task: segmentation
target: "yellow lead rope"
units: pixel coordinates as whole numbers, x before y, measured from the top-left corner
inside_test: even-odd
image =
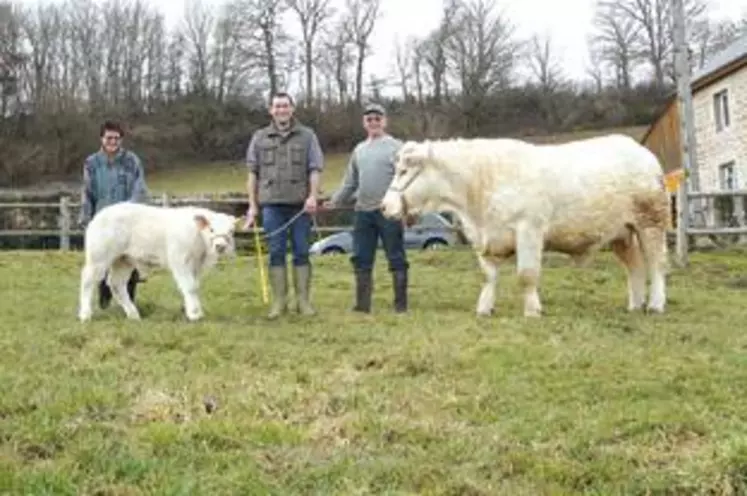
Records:
[[[255,241],[257,254],[257,258],[259,266],[260,274],[260,283],[262,295],[263,302],[265,305],[269,303],[268,284],[267,275],[265,269],[262,253],[262,247],[259,235],[259,230],[255,225],[254,229]]]

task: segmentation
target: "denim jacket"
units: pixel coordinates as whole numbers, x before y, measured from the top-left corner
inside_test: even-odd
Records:
[[[84,162],[83,173],[83,183],[81,197],[80,224],[85,225],[103,208],[112,204],[127,201],[138,202],[145,201],[148,195],[142,166],[140,160],[136,154],[128,150],[120,149],[110,162],[106,153],[102,150],[88,156]]]

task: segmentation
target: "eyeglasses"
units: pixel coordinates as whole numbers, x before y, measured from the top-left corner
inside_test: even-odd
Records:
[[[104,140],[107,141],[118,141],[122,138],[119,136],[104,136]]]

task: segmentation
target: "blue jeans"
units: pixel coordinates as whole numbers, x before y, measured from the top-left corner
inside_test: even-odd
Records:
[[[381,212],[377,211],[356,211],[354,219],[353,240],[353,255],[350,260],[356,271],[369,271],[373,269],[378,241],[381,239],[389,265],[389,270],[393,272],[403,271],[409,268],[404,246],[404,229],[401,222],[385,218]]]
[[[283,230],[274,234],[267,239],[269,250],[269,267],[285,266],[288,240],[288,232],[290,232],[290,237],[294,266],[309,265],[309,252],[311,233],[311,218],[308,213],[304,213]],[[262,223],[266,234],[271,234],[293,218],[298,212],[304,208],[304,204],[292,205],[262,205]]]

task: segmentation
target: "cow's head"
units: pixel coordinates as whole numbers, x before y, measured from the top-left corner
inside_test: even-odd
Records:
[[[417,142],[409,141],[404,144],[397,153],[395,159],[395,172],[391,183],[381,203],[381,211],[387,218],[400,219],[410,216],[417,216],[428,212],[437,210],[442,200],[442,192],[447,191],[449,186],[447,179],[441,172],[433,152],[433,146],[429,141]]]
[[[235,245],[234,234],[239,219],[231,215],[222,213],[208,211],[204,211],[196,214],[194,218],[201,235],[205,241],[209,251],[217,255],[231,255],[235,254]]]

